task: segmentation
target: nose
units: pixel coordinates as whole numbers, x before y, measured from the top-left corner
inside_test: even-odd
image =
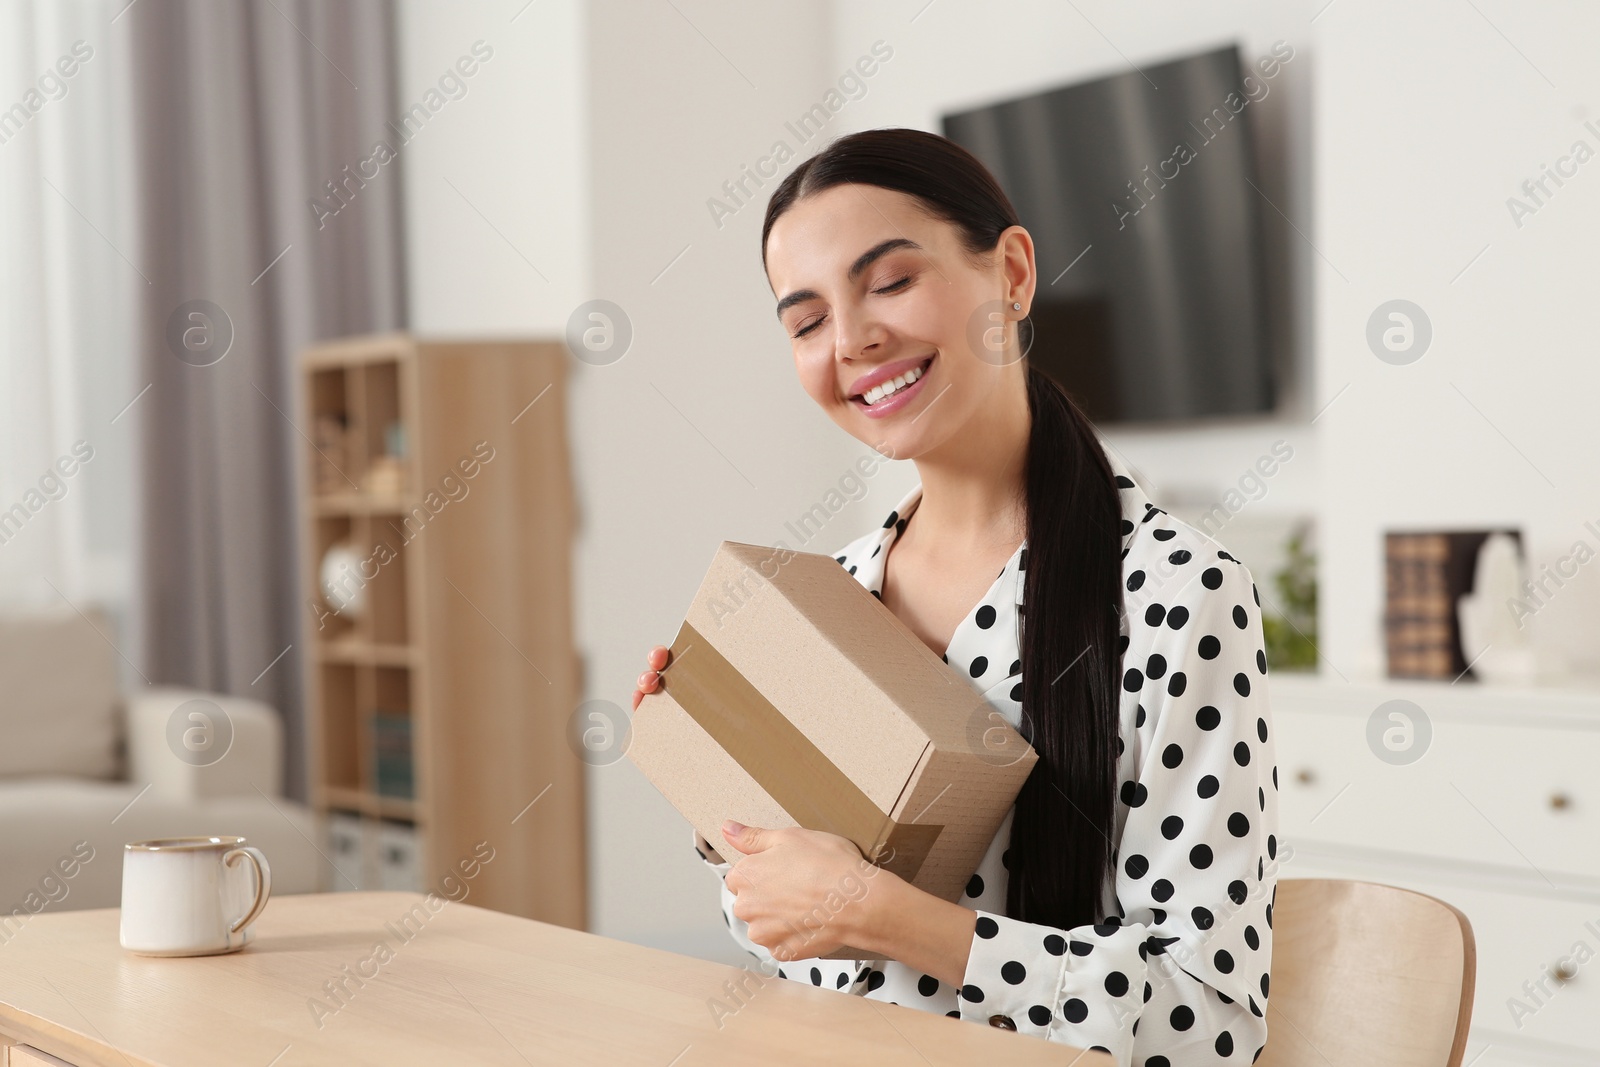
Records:
[[[837,308],[835,312],[835,361],[842,363],[872,355],[874,350],[884,345],[888,337],[887,327],[864,306],[856,305]]]

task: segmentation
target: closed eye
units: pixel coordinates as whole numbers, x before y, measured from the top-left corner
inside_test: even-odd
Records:
[[[872,291],[877,294],[892,294],[904,290],[913,279],[909,276],[905,276],[887,285]],[[792,336],[796,338],[802,338],[806,336],[826,321],[826,316],[822,316],[807,325]]]

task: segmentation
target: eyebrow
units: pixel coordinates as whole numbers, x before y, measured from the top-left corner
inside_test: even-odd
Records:
[[[854,280],[874,262],[889,252],[903,248],[921,250],[921,246],[907,238],[901,237],[884,240],[861,254],[852,264],[847,273],[849,279]],[[802,289],[790,293],[777,302],[776,313],[780,318],[786,309],[798,303],[818,298],[820,294],[813,289]]]

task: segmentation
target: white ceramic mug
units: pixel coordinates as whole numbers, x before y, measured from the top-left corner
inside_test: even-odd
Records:
[[[120,936],[122,948],[138,954],[153,956],[193,956],[226,953],[241,949],[251,938],[250,924],[262,913],[271,892],[271,873],[265,855],[240,836],[167,838],[126,844],[124,855]]]

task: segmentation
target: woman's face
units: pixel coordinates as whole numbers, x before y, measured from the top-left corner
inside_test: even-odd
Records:
[[[954,225],[929,215],[912,196],[875,186],[846,184],[800,199],[774,224],[767,242],[766,263],[782,326],[790,338],[799,377],[808,394],[844,430],[895,459],[913,459],[940,446],[1008,388],[1023,388],[1014,323],[1026,314],[1033,292],[1033,245],[1025,230],[1014,226],[1003,233],[991,265],[975,264],[964,251]],[[874,391],[880,380],[910,374],[892,393]],[[1009,354],[995,345],[1001,336],[1010,344]]]

